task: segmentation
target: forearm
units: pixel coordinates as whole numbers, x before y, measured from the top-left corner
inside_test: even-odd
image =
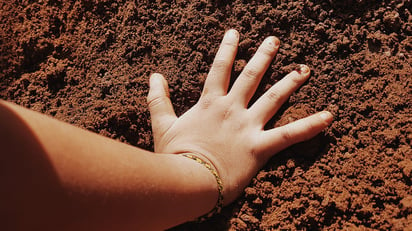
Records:
[[[177,155],[167,154],[156,154],[106,138],[6,102],[0,102],[1,139],[2,149],[1,173],[0,177],[4,189],[0,193],[2,198],[10,198],[1,206],[2,224],[17,225],[39,225],[39,229],[55,225],[61,229],[65,227],[78,230],[85,229],[89,230],[162,229],[190,220],[211,210],[217,198],[217,188],[215,179],[206,168],[189,159]]]

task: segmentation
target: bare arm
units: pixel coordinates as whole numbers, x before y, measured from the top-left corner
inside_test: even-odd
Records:
[[[135,229],[147,230],[166,228],[196,218],[212,209],[217,197],[216,181],[208,170],[195,162],[182,156],[169,154],[156,154],[115,141],[6,102],[0,102],[1,131],[0,136],[2,146],[1,157],[1,172],[0,177],[1,187],[0,196],[2,200],[0,210],[2,214],[0,225],[6,224],[5,230],[15,230],[17,225],[20,230],[32,230],[36,227],[42,230],[60,230],[64,228],[71,230],[130,230]]]
[[[278,128],[264,131],[264,126],[293,91],[306,81],[310,74],[309,67],[303,66],[301,71],[293,71],[271,88],[248,109],[248,104],[269,64],[279,48],[279,40],[274,37],[268,37],[237,79],[232,88],[228,91],[231,68],[236,54],[239,36],[236,31],[230,30],[224,37],[198,103],[181,117],[176,117],[168,95],[167,83],[160,74],[151,75],[148,100],[152,121],[156,154],[109,139],[6,102],[0,102],[0,144],[2,148],[0,167],[1,198],[8,198],[0,207],[0,224],[25,230],[63,228],[70,230],[143,230],[164,229],[193,219],[208,212],[215,206],[218,195],[216,180],[206,168],[192,160],[177,154],[190,153],[210,163],[222,178],[224,205],[231,203],[272,155],[293,144],[311,138],[325,128],[333,119],[329,112],[321,112]]]

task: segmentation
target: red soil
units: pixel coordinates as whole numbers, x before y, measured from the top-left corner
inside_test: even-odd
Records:
[[[0,5],[0,97],[109,137],[147,149],[153,149],[149,115],[145,101],[149,74],[155,71],[165,74],[171,87],[171,96],[178,114],[183,113],[197,101],[204,81],[224,31],[229,28],[236,28],[241,34],[241,42],[232,76],[236,76],[266,36],[275,35],[282,40],[282,48],[266,74],[257,95],[261,93],[300,63],[305,63],[313,69],[312,77],[285,105],[268,127],[279,126],[316,111],[327,109],[334,113],[335,121],[323,134],[308,142],[294,146],[276,155],[252,181],[242,197],[213,219],[202,224],[188,223],[173,230],[226,230],[309,229],[362,229],[395,230],[412,229],[412,207],[411,94],[412,4],[409,0],[364,1],[360,0],[298,1],[286,3],[282,1],[216,1],[198,0],[191,3],[184,1],[153,1],[145,3],[122,0],[85,0],[65,1],[53,0],[33,1],[1,0]]]

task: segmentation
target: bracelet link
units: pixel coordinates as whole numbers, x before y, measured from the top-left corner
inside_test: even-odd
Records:
[[[217,171],[208,163],[196,156],[189,154],[179,154],[181,155],[188,158],[193,160],[204,166],[212,173],[216,180],[218,187],[218,199],[215,206],[211,211],[197,219],[198,222],[202,222],[221,212],[223,205],[223,184],[221,179]]]

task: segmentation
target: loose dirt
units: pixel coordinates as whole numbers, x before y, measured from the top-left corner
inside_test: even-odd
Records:
[[[279,126],[320,110],[328,109],[336,116],[333,124],[322,134],[310,141],[294,146],[274,156],[244,191],[244,195],[214,218],[201,224],[187,223],[172,230],[194,230],[345,229],[412,230],[412,205],[411,96],[412,2],[407,0],[365,1],[360,0],[254,1],[236,0],[231,2],[210,0],[182,1],[77,0],[69,1],[50,0],[34,1],[1,0],[0,5],[0,97],[92,131],[142,148],[153,149],[149,115],[145,99],[148,89],[148,75],[154,71],[163,73],[169,81],[171,97],[178,115],[196,103],[206,76],[225,30],[235,28],[241,33],[241,43],[232,75],[236,77],[266,36],[275,35],[281,39],[282,46],[259,88],[256,98],[300,63],[308,64],[313,70],[311,79],[295,93],[267,127]]]

